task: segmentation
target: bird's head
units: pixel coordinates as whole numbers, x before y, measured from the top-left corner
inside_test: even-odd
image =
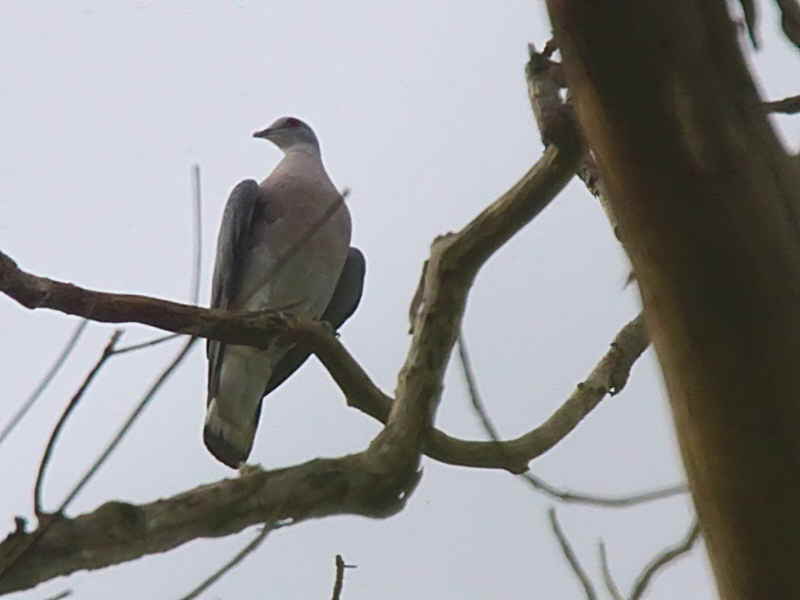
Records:
[[[317,138],[311,127],[301,120],[294,117],[283,117],[278,119],[267,128],[254,133],[253,137],[261,138],[269,140],[285,152],[293,150],[308,149],[312,149],[319,153],[319,146]]]

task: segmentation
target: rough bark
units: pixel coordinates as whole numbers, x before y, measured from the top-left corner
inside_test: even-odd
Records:
[[[601,3],[584,0],[548,0],[548,6],[580,124],[596,157],[621,234],[641,290],[647,324],[664,373],[680,445],[722,599],[800,598],[796,565],[800,555],[800,437],[797,432],[800,415],[796,378],[800,344],[800,170],[784,151],[760,108],[761,101],[745,65],[725,1],[635,0]]]

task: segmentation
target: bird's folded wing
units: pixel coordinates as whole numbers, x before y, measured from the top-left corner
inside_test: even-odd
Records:
[[[230,309],[241,285],[242,269],[244,262],[244,254],[249,247],[249,241],[257,205],[263,193],[257,182],[253,180],[244,180],[235,186],[230,195],[224,211],[217,243],[217,252],[212,284],[211,308]],[[219,369],[224,351],[224,344],[208,339],[207,346],[207,356],[209,361],[208,382],[209,398],[213,397],[218,383]]]
[[[345,321],[351,316],[358,306],[362,296],[366,266],[364,256],[358,248],[351,247],[348,252],[347,258],[332,297],[320,320],[330,323],[334,330],[338,330]],[[275,367],[263,395],[267,395],[296,371],[308,359],[309,353],[302,345],[291,348]]]

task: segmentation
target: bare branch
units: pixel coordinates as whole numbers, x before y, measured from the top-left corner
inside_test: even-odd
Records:
[[[800,113],[800,95],[794,96],[775,101],[765,102],[762,105],[767,112],[790,114]]]
[[[336,572],[334,586],[332,596],[332,600],[340,600],[344,579],[344,570],[347,568],[355,568],[355,565],[349,565],[345,563],[341,555],[337,554],[335,558],[335,562]]]
[[[70,337],[62,351],[48,371],[27,399],[7,423],[0,434],[0,445],[27,413],[42,394],[65,362],[75,347],[81,335],[88,324],[88,321],[84,319],[79,323]]]
[[[257,536],[252,540],[229,561],[185,596],[182,596],[180,600],[191,600],[199,596],[229,571],[239,564],[245,558],[259,547],[266,538],[268,534],[276,528],[275,525],[265,524]]]
[[[568,541],[558,521],[555,509],[551,507],[548,511],[548,515],[553,533],[555,534],[563,554],[579,581],[584,590],[587,600],[597,600],[597,595],[592,583],[585,571],[583,569]]]
[[[0,566],[21,546],[28,546],[31,536],[40,537],[35,552],[28,553],[0,578],[0,594],[31,587],[49,579],[83,569],[97,569],[151,554],[167,551],[197,538],[226,536],[267,520],[280,521],[290,519],[294,522],[338,514],[353,514],[383,519],[401,510],[419,480],[421,473],[387,469],[383,458],[392,448],[379,448],[335,459],[316,459],[294,467],[265,471],[256,468],[239,477],[201,486],[171,497],[140,505],[114,501],[105,503],[94,511],[74,518],[54,517],[42,535],[42,527],[32,532],[16,531],[0,543]]]
[[[111,336],[101,355],[95,364],[70,400],[55,426],[46,446],[37,474],[34,490],[34,513],[39,517],[45,514],[42,505],[42,486],[45,472],[50,460],[51,454],[55,444],[69,416],[76,407],[96,375],[112,355],[115,345],[122,334],[122,330],[116,330]]]
[[[193,257],[192,274],[190,292],[190,296],[192,304],[197,305],[199,300],[199,294],[201,273],[202,253],[202,200],[200,168],[198,164],[193,164],[191,170],[192,187],[193,209],[193,219],[192,223],[193,235]]]
[[[169,335],[160,336],[151,340],[114,349],[113,355],[117,355],[155,346],[167,341],[168,341],[182,337],[181,334],[167,334]]]
[[[606,497],[584,494],[560,489],[553,486],[529,472],[521,474],[525,481],[535,489],[563,502],[581,503],[611,507],[625,507],[688,492],[688,487],[684,484],[638,494],[614,497]],[[467,387],[472,406],[479,418],[484,429],[500,451],[504,451],[506,443],[500,442],[500,436],[489,416],[479,392],[476,379],[469,355],[468,349],[462,333],[458,339],[458,348],[459,360]],[[632,361],[622,371],[614,370],[616,377],[614,387],[615,393],[624,387]]]
[[[624,598],[615,582],[609,566],[607,554],[604,542],[601,539],[598,543],[598,548],[602,571],[605,584],[608,591],[613,600],[624,600]]]
[[[652,579],[658,571],[686,553],[690,551],[700,535],[700,526],[699,521],[695,519],[688,532],[680,543],[661,552],[645,567],[637,579],[630,596],[630,600],[639,600],[644,593]]]
[[[552,486],[530,473],[525,473],[520,476],[533,488],[563,502],[569,503],[586,504],[611,508],[623,508],[687,493],[690,491],[687,484],[679,484],[639,493],[633,494],[607,497],[578,493]]]

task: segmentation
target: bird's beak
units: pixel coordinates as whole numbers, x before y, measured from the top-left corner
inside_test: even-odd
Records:
[[[261,138],[268,139],[273,130],[270,128],[268,128],[263,130],[257,131],[252,134],[252,137],[257,138]]]

